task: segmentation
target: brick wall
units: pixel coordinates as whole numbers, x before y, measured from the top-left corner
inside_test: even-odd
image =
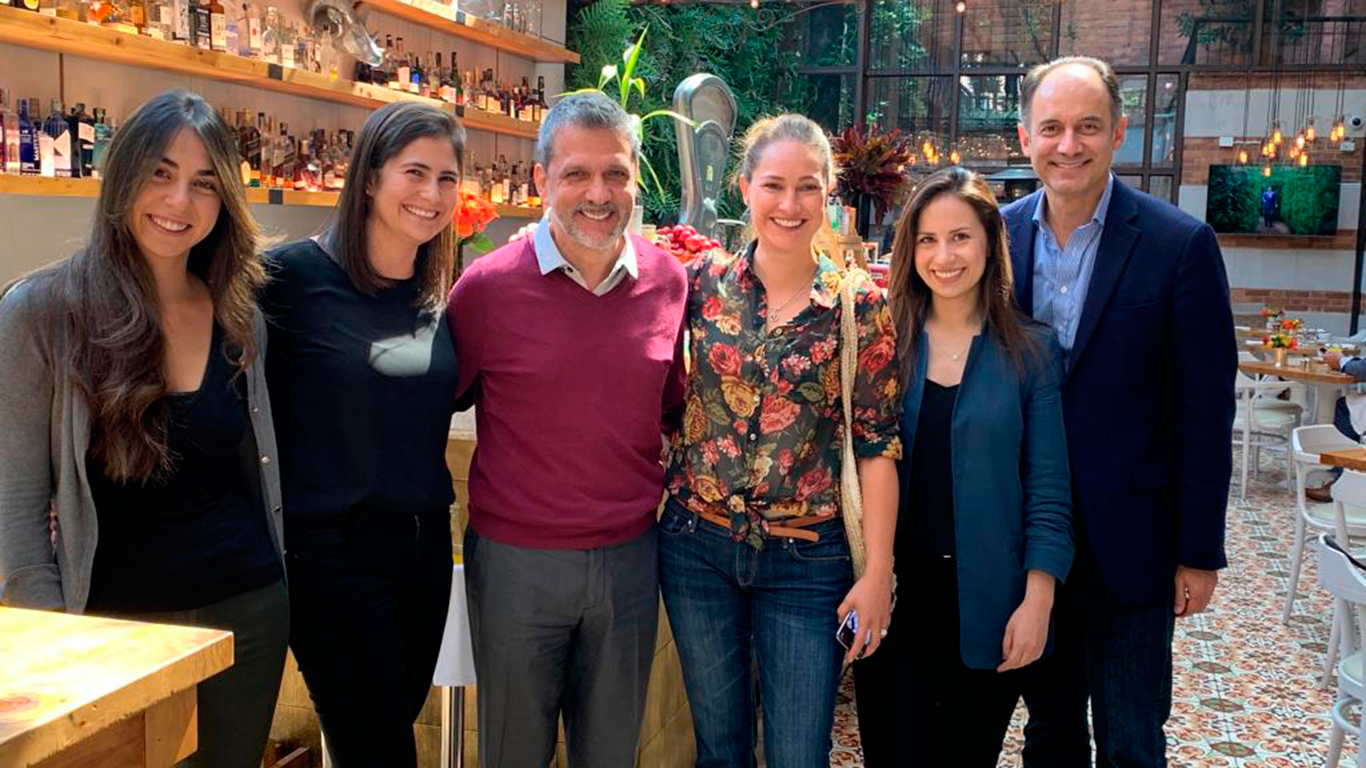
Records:
[[[1185,137],[1183,145],[1181,184],[1186,185],[1203,185],[1208,183],[1208,169],[1210,165],[1230,165],[1235,163],[1237,148],[1246,148],[1253,161],[1260,158],[1258,144],[1240,145],[1230,148],[1218,146],[1218,137]],[[1328,148],[1326,138],[1321,137],[1311,151],[1311,161],[1316,165],[1342,165],[1341,180],[1345,183],[1361,182],[1362,178],[1362,141],[1358,138],[1356,150],[1347,154],[1335,148]],[[1265,137],[1254,135],[1235,137],[1235,142],[1246,140],[1256,142]],[[1293,129],[1287,126],[1284,130],[1288,133],[1287,139],[1293,139]],[[1249,131],[1257,130],[1257,123],[1250,120]],[[1320,130],[1327,132],[1327,127],[1319,126]]]
[[[1311,312],[1348,313],[1351,309],[1351,292],[1317,291],[1293,291],[1274,289],[1258,289],[1232,288],[1231,293],[1231,301],[1235,304],[1252,304],[1276,307],[1291,312]]]

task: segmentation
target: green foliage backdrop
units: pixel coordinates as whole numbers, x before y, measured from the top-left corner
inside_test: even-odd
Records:
[[[1341,170],[1339,166],[1275,167],[1269,177],[1263,176],[1259,166],[1213,166],[1210,171],[1206,218],[1216,232],[1241,233],[1261,233],[1261,198],[1262,191],[1269,186],[1279,190],[1279,219],[1294,235],[1332,235],[1336,233]]]

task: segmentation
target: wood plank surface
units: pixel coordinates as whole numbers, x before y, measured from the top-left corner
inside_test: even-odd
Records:
[[[539,62],[556,63],[580,63],[580,55],[566,48],[530,35],[520,33],[488,20],[464,13],[456,13],[449,6],[427,0],[364,0],[363,5],[377,11],[409,21],[443,33],[448,34]]]
[[[234,641],[230,632],[0,607],[0,767],[33,767],[112,726],[182,694],[166,710],[154,711],[152,729],[162,733],[166,723],[183,722],[187,691],[192,701],[195,685],[232,665]],[[179,741],[159,750],[158,754],[183,752],[184,738]]]
[[[1342,373],[1330,370],[1321,363],[1311,363],[1309,369],[1304,369],[1297,363],[1287,363],[1285,367],[1276,367],[1273,361],[1239,362],[1239,370],[1250,375],[1263,375],[1276,376],[1282,379],[1332,385],[1348,385],[1356,382],[1352,377]]]
[[[1366,448],[1360,448],[1338,451],[1325,452],[1320,455],[1320,463],[1329,466],[1335,466],[1358,471],[1366,472]]]

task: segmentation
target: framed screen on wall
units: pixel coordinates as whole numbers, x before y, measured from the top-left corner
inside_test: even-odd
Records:
[[[1342,167],[1330,165],[1273,167],[1268,177],[1261,166],[1238,166],[1216,165],[1209,168],[1206,220],[1216,232],[1262,235],[1328,236],[1336,235]]]

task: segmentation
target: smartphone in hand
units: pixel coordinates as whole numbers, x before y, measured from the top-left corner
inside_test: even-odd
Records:
[[[850,610],[837,630],[835,637],[838,643],[847,650],[851,649],[855,639],[858,626],[858,619],[856,610]]]

